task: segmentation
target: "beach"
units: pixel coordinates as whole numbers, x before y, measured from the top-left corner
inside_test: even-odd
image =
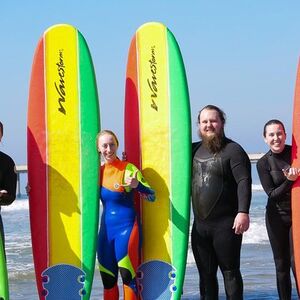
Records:
[[[249,231],[244,234],[241,258],[241,270],[244,282],[244,299],[265,299],[272,300],[278,299],[276,288],[276,282],[274,266],[272,254],[267,235],[264,222],[264,216],[265,206],[267,199],[265,194],[259,185],[253,185],[253,195],[250,214],[251,224]],[[6,246],[10,291],[10,299],[15,300],[21,299],[30,300],[38,299],[35,281],[33,261],[32,257],[29,218],[28,200],[24,194],[22,199],[17,199],[12,205],[2,208],[2,215],[5,228],[6,238]],[[182,299],[186,300],[191,299],[199,299],[198,274],[190,247],[189,247],[185,280]],[[91,296],[91,300],[102,299],[103,289],[99,273],[96,266],[93,288]],[[220,299],[226,299],[225,295],[222,277],[218,273],[220,286]],[[293,299],[297,299],[294,281],[293,283]]]

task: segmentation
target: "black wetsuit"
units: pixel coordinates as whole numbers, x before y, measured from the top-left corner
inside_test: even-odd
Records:
[[[8,205],[12,203],[15,199],[16,197],[16,188],[17,176],[15,170],[15,164],[11,157],[4,153],[0,151],[0,191],[2,190],[6,190],[8,194],[3,194],[0,198],[0,234],[1,232],[3,243],[4,241],[4,232],[1,215],[1,206],[4,205]]]
[[[193,169],[192,198],[194,217],[194,222],[192,232],[192,248],[200,277],[200,287],[201,299],[210,300],[218,300],[218,291],[217,270],[219,266],[224,278],[224,282],[227,299],[232,299],[236,300],[243,299],[243,284],[240,269],[240,255],[242,235],[237,235],[232,228],[236,216],[238,212],[249,213],[251,197],[251,165],[248,157],[244,150],[236,143],[226,138],[224,147],[219,153],[215,154],[210,153],[200,142],[193,144]]]
[[[287,179],[284,175],[282,169],[286,169],[290,167],[291,163],[291,146],[286,145],[283,151],[278,154],[272,152],[271,150],[264,155],[257,163],[257,170],[263,187],[268,196],[265,219],[266,219],[266,226],[273,253],[276,268],[277,286],[279,297],[286,300],[291,299],[291,283],[290,270],[293,265],[293,257],[291,233],[292,224],[291,215],[291,189],[294,182]]]

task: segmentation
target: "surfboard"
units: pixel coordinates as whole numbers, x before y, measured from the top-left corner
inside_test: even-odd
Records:
[[[0,300],[8,300],[9,298],[9,292],[8,277],[6,261],[4,248],[3,245],[1,234],[0,235]]]
[[[292,231],[293,239],[294,255],[297,285],[300,287],[300,201],[299,203],[300,195],[300,180],[299,177],[293,185],[292,190],[292,205]],[[292,166],[300,168],[300,60],[299,62],[297,72],[294,99],[293,115],[292,138]]]
[[[30,220],[33,256],[39,299],[89,299],[94,273],[99,210],[98,182],[99,156],[96,149],[96,136],[99,131],[99,108],[96,81],[91,55],[84,37],[76,28],[66,24],[58,24],[47,29],[38,42],[33,61],[29,93],[27,124],[28,179],[30,189],[29,198]]]
[[[151,22],[143,25],[137,30],[131,41],[128,57],[125,96],[125,149],[128,161],[133,163],[141,169],[144,176],[156,193],[156,200],[153,204],[139,198],[137,206],[141,221],[142,229],[142,244],[141,263],[137,274],[140,299],[180,299],[185,272],[189,231],[190,206],[191,162],[191,124],[188,88],[183,59],[177,42],[171,31],[161,23]]]

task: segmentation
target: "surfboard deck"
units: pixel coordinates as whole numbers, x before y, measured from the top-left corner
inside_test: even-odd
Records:
[[[298,287],[300,287],[300,200],[300,179],[298,178],[294,184],[292,188],[292,229],[293,241],[294,253],[295,267]],[[298,65],[294,98],[293,120],[292,133],[292,166],[300,168],[300,60]]]
[[[30,186],[29,205],[33,255],[39,299],[89,299],[94,273],[97,234],[99,214],[98,179],[99,158],[96,149],[96,136],[100,129],[99,108],[95,75],[91,56],[85,39],[77,29],[68,24],[58,24],[46,30],[38,43],[33,60],[29,94],[27,124],[28,180]]]
[[[137,209],[140,215],[142,227],[142,247],[141,264],[137,275],[141,299],[180,299],[185,272],[189,233],[191,168],[191,122],[188,89],[184,65],[179,47],[174,36],[168,28],[160,23],[153,22],[142,25],[136,32],[131,42],[128,57],[126,80],[125,111],[125,149],[128,161],[133,163],[141,169],[147,181],[156,192],[156,201],[152,203],[138,199]]]
[[[6,261],[4,248],[3,245],[1,234],[0,235],[0,300],[8,300],[9,298],[9,290],[8,277]]]

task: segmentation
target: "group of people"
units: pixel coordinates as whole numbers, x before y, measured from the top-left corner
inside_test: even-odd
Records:
[[[243,233],[248,230],[250,224],[249,213],[251,198],[251,165],[248,155],[239,144],[226,137],[224,130],[226,115],[219,107],[212,105],[207,105],[198,113],[198,131],[201,141],[192,144],[192,203],[194,215],[194,219],[191,237],[192,248],[199,274],[199,284],[201,300],[218,300],[218,286],[217,271],[220,267],[224,280],[224,285],[227,299],[236,300],[243,299],[243,282],[240,270],[240,256]],[[125,299],[136,299],[137,292],[135,280],[135,271],[137,266],[129,258],[127,267],[123,262],[129,251],[134,251],[137,258],[139,251],[138,246],[133,249],[129,237],[136,230],[137,218],[133,204],[132,189],[136,188],[140,192],[148,195],[148,200],[153,201],[155,197],[155,193],[144,180],[138,180],[137,172],[142,179],[140,171],[131,171],[130,176],[126,177],[126,166],[131,165],[130,169],[137,170],[130,164],[119,160],[116,155],[118,144],[117,137],[110,131],[102,131],[98,137],[98,149],[101,153],[105,163],[101,168],[100,198],[103,203],[104,209],[98,238],[105,243],[99,243],[98,256],[101,274],[104,286],[104,299],[118,300],[117,275],[119,268],[123,280]],[[272,249],[275,263],[278,295],[280,299],[286,300],[291,299],[291,286],[290,268],[294,270],[291,231],[291,187],[300,174],[299,169],[291,166],[291,146],[285,144],[286,136],[284,125],[278,120],[270,120],[264,125],[263,136],[270,149],[257,163],[257,169],[263,187],[268,196],[268,201],[266,209],[266,226]],[[119,246],[124,240],[120,242],[119,235],[123,229],[113,230],[120,222],[119,213],[123,220],[130,219],[126,232],[124,253],[119,256]],[[108,184],[118,173],[123,183],[117,188]],[[114,249],[105,245],[110,243],[115,243]],[[105,220],[111,226],[112,230],[105,225]]]
[[[200,297],[204,300],[218,300],[218,288],[217,269],[221,269],[227,299],[238,300],[243,298],[243,282],[240,270],[240,256],[243,233],[248,230],[250,222],[249,213],[251,198],[251,164],[247,154],[239,144],[226,137],[224,129],[227,115],[218,107],[213,105],[207,105],[198,113],[198,131],[201,141],[192,144],[192,181],[191,185],[194,219],[191,236],[192,248],[199,274]],[[140,241],[139,221],[134,206],[133,193],[134,189],[143,194],[148,201],[155,201],[155,191],[151,188],[142,174],[134,165],[117,157],[119,143],[115,134],[108,130],[102,130],[97,137],[97,147],[104,161],[100,168],[100,196],[103,206],[98,242],[97,254],[100,272],[104,288],[104,300],[119,300],[119,292],[117,283],[118,273],[121,273],[125,300],[137,299],[136,272],[138,266]],[[275,263],[278,295],[280,299],[291,300],[291,282],[290,269],[294,270],[291,231],[292,224],[291,215],[291,189],[300,172],[298,168],[291,166],[291,146],[285,144],[286,136],[284,125],[278,120],[270,120],[264,126],[263,137],[270,149],[257,163],[257,169],[263,187],[268,196],[266,211],[266,225]],[[8,205],[15,199],[16,175],[12,159],[0,151],[0,205]],[[0,141],[3,134],[3,126],[0,122]],[[0,222],[1,233],[4,230]]]

